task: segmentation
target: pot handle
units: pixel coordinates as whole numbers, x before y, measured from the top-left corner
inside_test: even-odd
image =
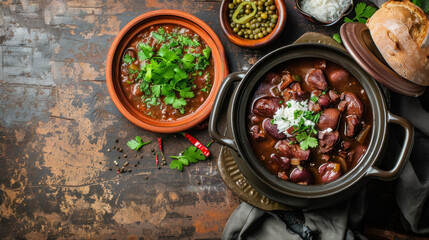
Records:
[[[221,85],[213,105],[212,112],[209,119],[209,123],[208,127],[209,133],[212,139],[221,144],[231,148],[236,151],[237,151],[234,139],[230,139],[223,135],[219,133],[218,128],[218,123],[220,112],[225,101],[224,101],[229,89],[233,83],[237,81],[241,81],[245,76],[245,72],[236,72],[228,75],[224,80]]]
[[[412,148],[414,143],[414,129],[411,123],[407,119],[400,117],[388,112],[388,123],[392,123],[400,125],[405,131],[405,136],[404,143],[397,161],[393,169],[387,171],[381,170],[377,166],[372,166],[370,170],[368,171],[367,176],[377,178],[383,180],[392,180],[399,176],[399,174],[403,167],[405,163],[408,159],[411,153]]]

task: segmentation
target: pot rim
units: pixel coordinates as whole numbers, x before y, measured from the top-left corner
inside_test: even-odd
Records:
[[[204,22],[192,14],[176,10],[164,9],[145,13],[135,18],[124,26],[115,38],[111,45],[107,56],[106,67],[106,81],[109,93],[115,105],[121,113],[125,117],[134,124],[144,129],[155,132],[162,133],[171,133],[183,131],[195,126],[204,120],[210,115],[213,103],[222,81],[229,74],[227,60],[224,48],[220,40],[214,31]],[[158,24],[173,24],[180,25],[192,30],[200,36],[212,50],[212,54],[215,67],[214,66],[215,75],[212,88],[210,94],[206,100],[195,112],[171,122],[164,122],[152,119],[145,116],[134,108],[127,100],[117,79],[117,71],[118,56],[121,56],[126,45],[142,30],[151,25],[156,25]]]
[[[304,43],[285,46],[268,53],[250,68],[237,87],[236,94],[232,97],[231,118],[229,118],[232,135],[239,154],[243,159],[252,174],[268,187],[280,193],[295,197],[311,199],[325,197],[337,194],[352,186],[365,177],[377,160],[385,141],[388,117],[386,103],[381,90],[374,80],[346,53],[336,48],[322,44],[312,43]],[[348,70],[362,85],[365,90],[370,102],[373,116],[371,139],[365,154],[354,168],[338,179],[332,182],[320,185],[314,185],[304,186],[279,179],[267,170],[253,152],[247,135],[246,124],[238,124],[239,122],[246,121],[248,110],[248,100],[256,85],[259,79],[274,67],[289,60],[305,57],[322,58],[338,64]],[[263,189],[257,189],[263,191]]]

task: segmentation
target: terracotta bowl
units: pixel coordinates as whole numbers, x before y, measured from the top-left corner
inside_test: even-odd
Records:
[[[280,35],[284,28],[286,23],[287,16],[286,3],[282,0],[275,0],[275,5],[277,9],[278,20],[276,25],[271,33],[262,38],[255,40],[246,39],[241,37],[234,33],[230,25],[230,21],[228,15],[229,10],[228,5],[232,0],[223,0],[221,5],[220,12],[220,19],[221,27],[228,40],[237,45],[242,47],[253,48],[257,48],[262,47],[268,44],[276,39]]]
[[[349,0],[350,4],[348,8],[342,13],[340,15],[336,20],[328,22],[326,22],[319,20],[313,16],[306,12],[302,10],[301,6],[300,5],[301,0],[295,0],[297,10],[305,17],[312,22],[313,22],[321,26],[329,26],[333,25],[343,18],[345,16],[349,14],[350,14],[353,9],[353,0]]]
[[[175,10],[158,10],[143,14],[129,22],[118,34],[111,46],[107,57],[106,76],[106,81],[109,93],[114,103],[120,112],[129,120],[136,125],[147,130],[160,133],[171,133],[183,131],[193,127],[209,117],[213,103],[222,81],[228,74],[228,68],[226,56],[221,42],[213,30],[205,22],[190,14]],[[148,117],[133,107],[128,101],[122,89],[120,82],[120,63],[122,55],[126,47],[133,38],[143,30],[153,25],[159,24],[175,24],[190,29],[199,35],[203,41],[205,41],[212,51],[212,56],[214,60],[214,68],[215,74],[212,89],[206,101],[194,112],[174,121],[160,121]]]

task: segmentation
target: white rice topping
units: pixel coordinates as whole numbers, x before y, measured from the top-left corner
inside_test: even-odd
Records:
[[[350,6],[350,0],[301,0],[300,5],[303,11],[311,15],[321,21],[330,22],[338,19],[343,12]]]
[[[294,136],[289,133],[286,130],[293,126],[298,126],[301,119],[305,119],[304,124],[306,126],[312,126],[316,125],[311,121],[304,118],[304,112],[308,111],[308,100],[300,102],[294,100],[286,101],[286,107],[283,106],[277,110],[273,117],[273,124],[276,124],[279,131],[279,133],[285,133],[289,137]],[[295,111],[300,111],[302,114],[295,114]]]

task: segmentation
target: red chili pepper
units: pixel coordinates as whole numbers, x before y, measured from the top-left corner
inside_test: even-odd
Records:
[[[162,145],[162,138],[160,137],[158,137],[158,141],[159,147],[161,151],[162,152],[163,152]]]
[[[159,160],[158,155],[157,153],[155,157],[156,163],[156,165],[159,165]]]
[[[195,138],[189,134],[187,133],[181,133],[184,137],[188,139],[192,144],[202,151],[203,154],[207,157],[211,156],[210,155],[210,152],[206,146],[205,146]]]

